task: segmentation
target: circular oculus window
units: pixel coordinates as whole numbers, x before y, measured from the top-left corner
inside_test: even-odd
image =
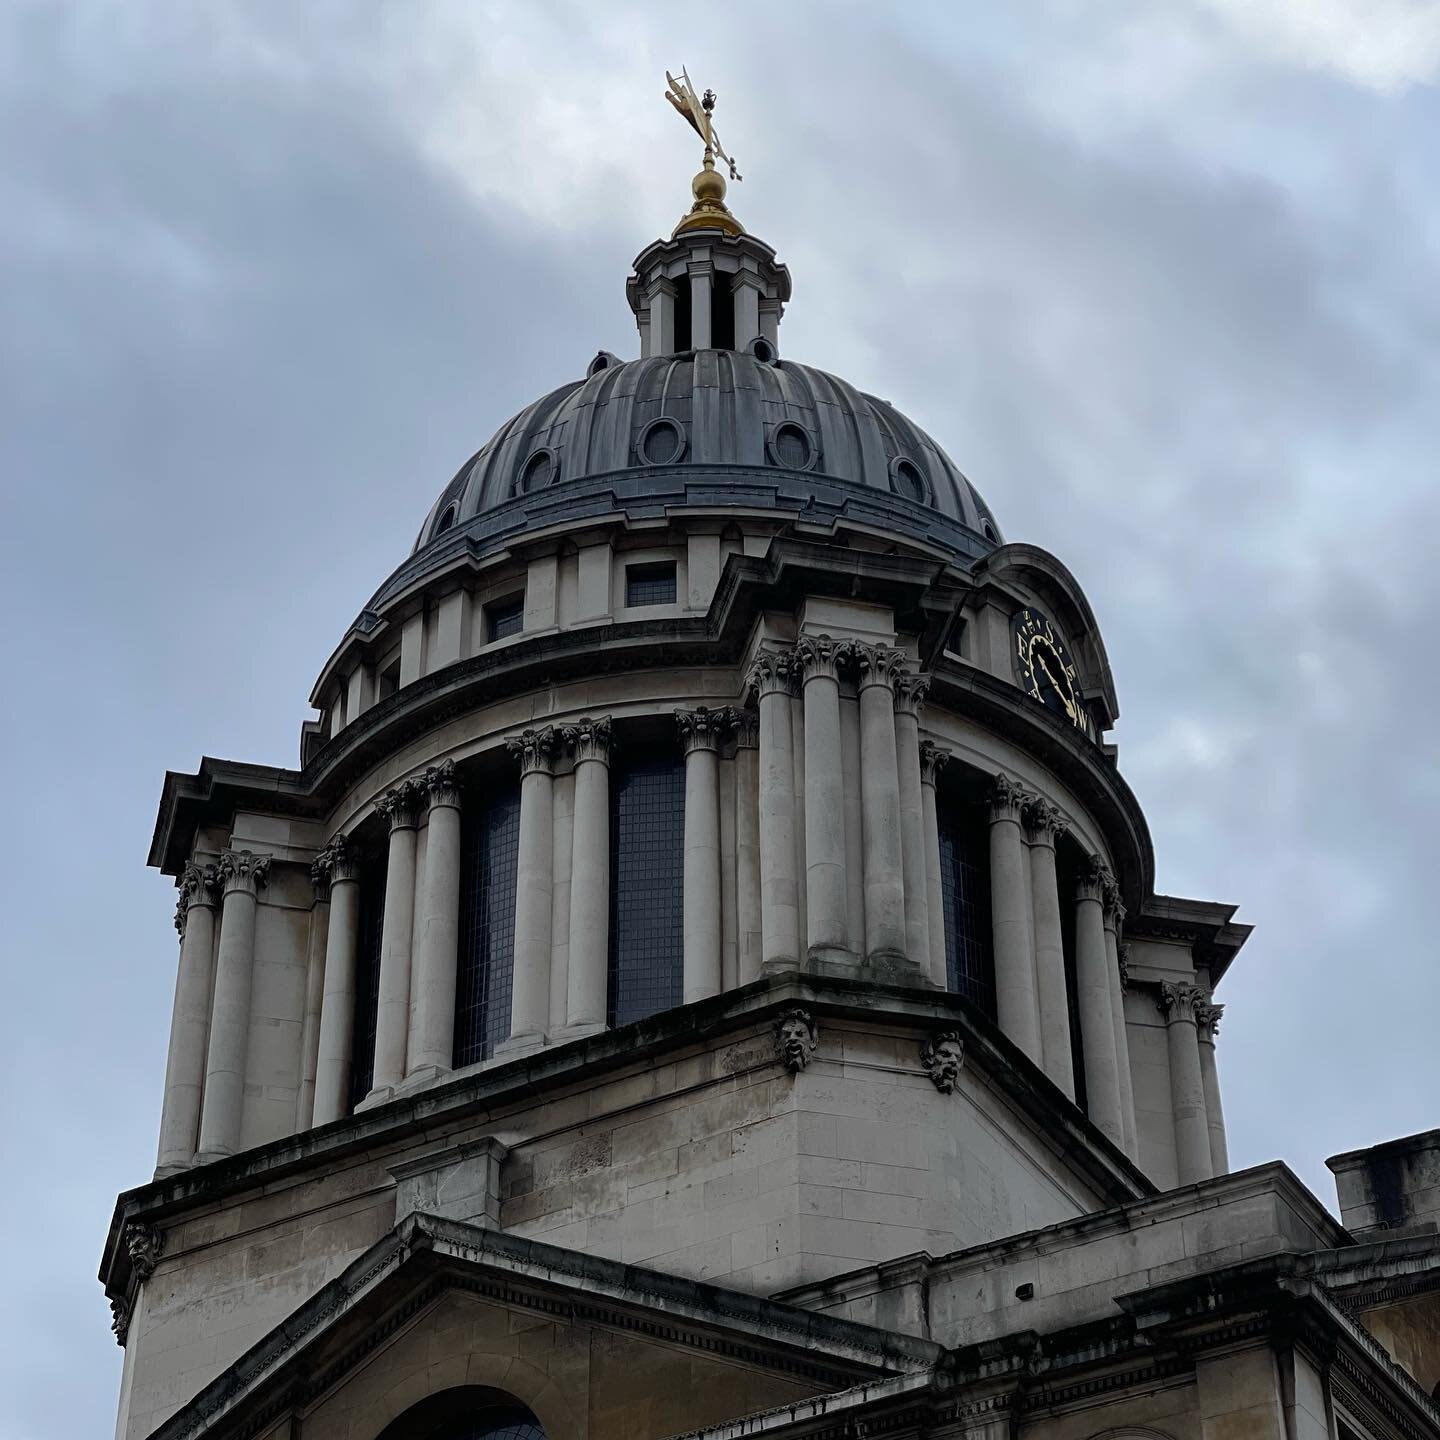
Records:
[[[555,481],[558,471],[558,465],[554,452],[548,448],[541,448],[532,453],[525,463],[521,473],[519,488],[521,493],[529,493],[546,487]]]
[[[641,432],[637,446],[638,455],[644,464],[657,466],[675,463],[683,456],[686,446],[684,432],[677,422],[667,417],[660,417],[648,423]]]
[[[810,470],[815,460],[815,450],[810,436],[802,426],[792,422],[783,422],[776,426],[770,437],[769,448],[773,462],[783,468],[800,471]]]
[[[915,462],[906,457],[897,457],[892,463],[890,469],[890,478],[892,491],[903,498],[918,504],[928,504],[928,486],[921,470]]]

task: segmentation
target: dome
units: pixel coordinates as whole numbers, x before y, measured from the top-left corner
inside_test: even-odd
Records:
[[[757,470],[792,483],[805,477],[857,486],[898,499],[897,517],[919,505],[991,544],[1000,543],[999,529],[988,506],[938,444],[900,411],[827,372],[775,356],[768,342],[757,338],[746,350],[700,349],[623,361],[601,352],[585,380],[560,386],[510,419],[459,472],[436,501],[415,544],[416,553],[451,531],[472,528],[477,518],[542,491],[600,477],[625,475],[627,497],[673,493],[677,474],[705,476],[708,503],[753,504]],[[734,497],[714,493],[729,477],[736,485]]]

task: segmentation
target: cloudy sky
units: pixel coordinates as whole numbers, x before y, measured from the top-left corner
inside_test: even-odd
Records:
[[[1161,891],[1236,901],[1257,932],[1223,987],[1222,1067],[1235,1164],[1283,1157],[1329,1202],[1326,1154],[1438,1124],[1440,963],[1435,940],[1439,567],[1437,345],[1440,341],[1440,6],[1427,0],[1061,0],[993,5],[384,3],[0,2],[0,579],[7,614],[1,744],[12,821],[0,831],[6,1035],[3,1132],[7,1302],[0,1310],[0,1438],[95,1437],[112,1426],[120,1360],[94,1273],[115,1193],[150,1176],[175,960],[170,883],[143,866],[164,769],[193,769],[202,754],[293,765],[311,681],[363,600],[407,550],[433,495],[503,418],[581,369],[597,348],[636,353],[622,286],[633,254],[672,226],[687,200],[694,145],[661,98],[663,70],[681,65],[720,93],[720,132],[742,163],[733,208],[794,271],[782,349],[893,400],[938,437],[992,504],[1008,534],[1057,551],[1090,592],[1121,696],[1120,763],[1150,816]]]

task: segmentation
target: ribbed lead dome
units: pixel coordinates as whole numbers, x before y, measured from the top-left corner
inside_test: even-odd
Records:
[[[567,482],[621,472],[662,471],[672,482],[676,468],[700,470],[723,483],[726,466],[752,474],[757,466],[813,474],[895,494],[928,507],[995,543],[1001,538],[990,509],[937,443],[894,407],[819,369],[774,357],[766,341],[756,339],[748,350],[708,349],[621,361],[602,352],[585,380],[559,387],[514,416],[457,474],[431,510],[415,546],[417,552],[445,532],[522,495]]]

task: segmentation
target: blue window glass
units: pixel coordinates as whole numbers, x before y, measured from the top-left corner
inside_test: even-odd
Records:
[[[485,607],[488,639],[491,643],[519,633],[523,630],[524,598],[523,593],[494,602]]]
[[[374,1057],[378,1016],[378,994],[384,905],[386,886],[386,863],[383,857],[365,865],[360,876],[354,1019],[352,1035],[350,1102],[352,1110],[369,1092],[373,1082]]]
[[[676,566],[674,562],[659,563],[628,566],[626,570],[626,607],[634,607],[675,603],[677,598]]]
[[[989,891],[988,834],[980,808],[957,797],[942,797],[938,817],[948,988],[971,1001],[993,1018],[996,1014]]]
[[[484,809],[464,811],[462,883],[453,1065],[460,1067],[488,1058],[509,1033],[519,829],[519,790],[517,785],[493,794]]]
[[[625,762],[612,769],[611,884],[609,1014],[610,1025],[621,1026],[683,1002],[683,886],[684,768],[680,757],[662,756]]]

